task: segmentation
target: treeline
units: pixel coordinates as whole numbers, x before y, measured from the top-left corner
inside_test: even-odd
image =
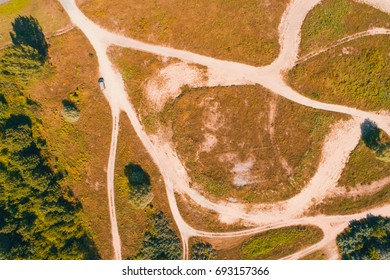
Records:
[[[351,221],[348,228],[342,233],[336,239],[339,250],[342,255],[342,259],[357,260],[390,260],[390,218],[386,218],[381,216],[376,216],[368,215],[367,218]]]
[[[52,168],[48,162],[46,142],[39,133],[40,120],[35,116],[34,112],[37,108],[38,104],[25,96],[25,91],[32,79],[39,78],[45,65],[48,55],[48,46],[38,22],[33,17],[18,17],[13,24],[14,31],[11,35],[14,45],[2,51],[0,55],[0,259],[98,259],[99,255],[93,242],[82,220],[81,205],[74,196],[69,188],[61,186],[63,175]]]

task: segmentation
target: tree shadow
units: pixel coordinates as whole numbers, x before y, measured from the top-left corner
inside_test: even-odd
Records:
[[[151,185],[150,178],[149,174],[143,170],[141,166],[137,164],[136,164],[131,163],[126,166],[125,167],[124,172],[126,176],[128,179],[130,185],[136,187],[149,186]]]
[[[6,129],[13,128],[17,128],[20,126],[26,125],[31,128],[32,124],[31,120],[28,116],[21,114],[17,115],[11,115],[9,119],[6,122]]]
[[[62,100],[62,103],[65,108],[68,108],[72,110],[78,111],[78,109],[75,103],[71,101],[64,99],[66,100]]]

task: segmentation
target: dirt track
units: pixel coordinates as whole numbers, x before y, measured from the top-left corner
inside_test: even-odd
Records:
[[[307,13],[321,0],[297,0],[292,2],[284,14],[279,30],[280,34],[281,51],[279,56],[271,65],[259,68],[239,63],[219,60],[175,49],[147,44],[116,34],[111,33],[99,27],[84,16],[72,0],[59,0],[69,15],[73,23],[83,31],[96,51],[98,57],[101,75],[105,78],[107,89],[103,92],[111,107],[113,116],[113,130],[110,156],[107,173],[109,204],[115,259],[121,259],[121,245],[116,222],[114,196],[114,172],[119,114],[121,110],[126,113],[138,136],[158,167],[164,179],[169,202],[173,216],[181,234],[183,245],[183,257],[188,259],[188,238],[192,236],[223,237],[245,235],[283,226],[297,224],[312,224],[320,226],[326,235],[322,241],[311,248],[304,249],[300,254],[311,252],[333,240],[336,235],[344,228],[352,217],[363,217],[366,213],[353,216],[307,217],[303,218],[298,217],[302,210],[300,202],[302,198],[306,205],[313,197],[323,198],[327,191],[333,188],[333,182],[344,166],[345,158],[354,147],[356,138],[356,129],[360,121],[369,118],[373,120],[385,131],[390,135],[390,117],[343,106],[318,102],[305,97],[292,89],[283,81],[281,72],[294,66],[296,62],[300,37],[300,29]],[[200,64],[208,67],[210,72],[217,73],[225,78],[232,85],[259,84],[284,97],[302,105],[323,110],[344,113],[354,117],[354,121],[341,131],[348,137],[352,137],[352,143],[345,143],[347,139],[335,137],[333,145],[339,147],[341,153],[340,158],[334,158],[330,155],[323,158],[325,168],[322,179],[326,179],[329,185],[324,189],[318,189],[317,183],[309,184],[286,209],[293,208],[291,212],[270,213],[259,208],[256,212],[247,213],[241,205],[225,203],[213,203],[202,196],[189,186],[189,179],[185,169],[170,144],[146,134],[131,103],[129,102],[122,78],[110,61],[106,53],[108,46],[112,44],[148,52],[167,57],[174,57],[189,62]],[[222,221],[231,222],[237,219],[247,220],[263,226],[247,231],[220,234],[197,231],[187,224],[181,216],[174,195],[174,191],[188,194],[193,200],[202,206],[215,211],[220,214]],[[376,5],[380,5],[381,9],[390,12],[390,3],[386,0],[364,0]],[[384,215],[390,215],[390,207],[383,207],[372,212]],[[325,164],[327,160],[337,165],[335,169],[330,163],[327,170]],[[299,257],[299,253],[291,257]]]

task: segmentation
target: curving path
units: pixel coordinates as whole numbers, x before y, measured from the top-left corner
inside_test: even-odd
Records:
[[[188,174],[169,143],[165,143],[156,137],[148,136],[139,121],[135,110],[129,101],[121,75],[114,67],[107,56],[107,49],[111,44],[152,53],[160,56],[173,57],[189,62],[200,64],[232,81],[231,85],[242,84],[259,84],[280,95],[299,104],[318,109],[351,115],[356,122],[369,118],[373,120],[385,131],[390,135],[390,116],[367,112],[344,106],[317,102],[303,96],[289,87],[283,80],[282,72],[294,66],[297,60],[297,56],[300,39],[300,29],[308,12],[322,1],[318,0],[293,0],[284,14],[279,28],[281,51],[279,56],[271,65],[259,68],[239,63],[219,60],[185,51],[143,43],[120,35],[108,32],[89,20],[78,8],[74,0],[59,0],[73,22],[86,36],[95,50],[98,58],[100,73],[105,79],[107,87],[104,94],[112,110],[113,120],[113,130],[111,147],[107,173],[107,187],[108,191],[112,238],[115,259],[121,259],[121,245],[116,220],[114,194],[114,174],[119,118],[120,111],[124,111],[132,124],[139,138],[158,167],[165,182],[169,204],[174,218],[180,232],[183,245],[183,258],[188,258],[188,238],[192,236],[219,237],[228,237],[248,235],[274,228],[301,223],[318,225],[324,230],[325,238],[313,248],[304,249],[308,251],[324,245],[335,237],[339,231],[343,229],[351,218],[357,216],[324,216],[303,218],[297,217],[300,213],[299,205],[291,203],[294,208],[293,215],[282,214],[278,217],[272,216],[270,220],[263,220],[269,213],[261,209],[254,213],[248,214],[243,208],[240,212],[232,205],[211,202],[190,188]],[[187,224],[180,214],[174,195],[175,191],[188,194],[193,200],[202,206],[215,211],[227,219],[234,213],[234,219],[242,219],[260,224],[269,223],[251,230],[229,233],[210,233],[198,231]],[[389,13],[390,7],[388,0],[363,0],[369,4],[376,6]],[[315,190],[316,184],[311,188],[306,189],[301,193],[306,199],[311,199],[313,193],[309,190]],[[380,214],[390,215],[390,207],[386,206],[375,210]],[[356,133],[357,123],[350,129]],[[348,151],[352,147],[345,147],[344,151]],[[361,213],[359,217],[363,216],[367,213]],[[343,164],[341,160],[341,169]]]

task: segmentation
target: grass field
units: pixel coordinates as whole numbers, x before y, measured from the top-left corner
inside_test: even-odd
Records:
[[[303,55],[322,48],[342,38],[368,29],[374,27],[390,27],[390,16],[387,14],[365,4],[357,3],[351,0],[325,0],[309,12],[304,22],[301,33],[302,37],[300,49],[300,54]]]
[[[0,48],[3,47],[11,42],[10,38],[8,34],[12,29],[11,22],[19,15],[31,15],[37,18],[43,29],[44,33],[48,36],[58,30],[70,25],[68,18],[58,1],[48,0],[12,0],[0,6]]]
[[[344,186],[348,189],[355,187],[358,184],[366,185],[390,175],[390,163],[385,162],[378,159],[373,151],[372,151],[365,145],[363,141],[360,141],[359,145],[356,148],[351,154],[348,162],[344,170],[338,183],[340,186]]]
[[[390,61],[389,50],[390,38],[386,35],[378,35],[373,37],[364,37],[339,46],[298,65],[291,70],[288,76],[288,81],[292,87],[310,98],[324,102],[350,106],[366,110],[390,109],[390,80],[388,74],[390,71]]]
[[[277,259],[285,256],[316,243],[322,239],[323,235],[322,231],[318,228],[313,226],[296,226],[292,227],[284,228],[276,230],[271,230],[265,233],[257,235],[244,243],[241,248],[241,252],[244,259]]]
[[[308,214],[314,215],[318,214],[335,215],[344,215],[353,214],[368,210],[371,208],[378,207],[390,202],[390,185],[386,185],[383,189],[376,193],[371,195],[358,196],[353,198],[339,197],[330,198],[326,199],[318,205],[313,206],[310,210]]]
[[[161,44],[223,59],[243,62],[255,65],[266,65],[273,61],[279,53],[279,47],[277,31],[281,16],[289,1],[285,0],[274,1],[260,0],[248,0],[244,2],[237,0],[192,0],[184,1],[170,0],[160,1],[148,0],[140,2],[135,0],[113,1],[105,1],[77,0],[79,5],[84,13],[94,21],[111,30],[119,32],[140,40],[156,44]]]
[[[82,203],[87,223],[92,232],[99,251],[103,259],[108,259],[112,257],[111,238],[106,185],[106,167],[109,152],[111,128],[111,114],[107,103],[100,91],[97,84],[98,72],[97,60],[92,49],[87,40],[79,31],[74,30],[61,36],[51,38],[49,42],[51,46],[49,50],[52,67],[48,67],[44,77],[39,81],[28,92],[33,100],[39,102],[37,113],[42,120],[42,133],[46,138],[49,151],[53,156],[51,160],[54,168],[67,173],[64,184],[72,188],[76,196]],[[75,102],[80,111],[80,119],[74,123],[69,123],[61,116],[62,102],[70,99]],[[77,92],[77,96],[72,93]]]
[[[205,240],[212,244],[217,251],[216,259],[224,259],[233,260],[237,259],[256,260],[265,259],[276,260],[294,253],[318,242],[323,238],[323,234],[322,230],[314,226],[303,226],[293,226],[272,230],[247,238],[242,237],[229,240],[212,240],[214,239]]]
[[[341,117],[294,104],[284,99],[275,96],[258,86],[247,86],[243,87],[190,89],[171,105],[167,105],[164,114],[168,124],[172,122],[173,140],[180,158],[184,161],[193,182],[194,186],[201,187],[210,195],[216,199],[225,199],[234,198],[247,203],[272,202],[287,199],[298,193],[305,185],[315,172],[318,165],[325,136],[329,131],[329,125]],[[300,139],[299,143],[294,139]]]

